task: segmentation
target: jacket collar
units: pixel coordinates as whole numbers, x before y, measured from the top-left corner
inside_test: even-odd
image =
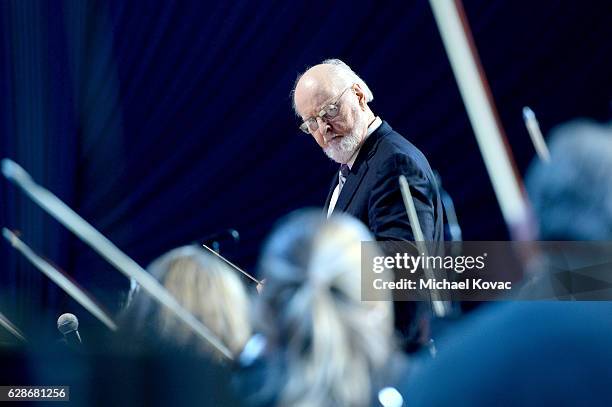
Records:
[[[345,211],[353,197],[368,169],[368,161],[376,151],[380,141],[384,136],[393,130],[387,122],[382,121],[382,123],[364,142],[350,171],[345,183],[338,198],[334,211]],[[333,185],[330,195],[330,198],[336,185]],[[328,197],[327,205],[330,203]]]

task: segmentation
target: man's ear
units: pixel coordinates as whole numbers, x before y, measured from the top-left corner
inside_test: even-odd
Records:
[[[354,84],[352,88],[355,93],[357,96],[359,105],[362,110],[365,111],[366,109],[367,102],[366,101],[366,97],[364,93],[359,84]]]

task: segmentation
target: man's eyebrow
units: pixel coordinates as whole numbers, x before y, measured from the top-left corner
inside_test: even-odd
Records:
[[[321,110],[323,110],[325,107],[327,105],[333,101],[336,97],[336,95],[326,98],[323,102],[319,103],[321,104],[316,105],[317,107],[315,111],[315,112],[316,113],[308,118],[313,118],[319,114]]]
[[[324,107],[329,103],[333,101],[339,95],[332,95],[325,99],[320,104],[316,105],[317,107],[314,114],[307,117],[304,119],[300,114],[300,117],[304,122],[309,120],[315,118]]]

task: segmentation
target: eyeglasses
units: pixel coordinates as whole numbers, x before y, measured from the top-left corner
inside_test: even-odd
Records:
[[[339,101],[346,91],[352,88],[352,86],[349,86],[341,92],[339,96],[329,102],[326,102],[316,116],[311,117],[307,119],[299,126],[300,130],[307,134],[311,134],[318,130],[319,126],[318,123],[317,118],[320,118],[324,120],[329,120],[334,118],[338,115],[339,111],[338,101]]]

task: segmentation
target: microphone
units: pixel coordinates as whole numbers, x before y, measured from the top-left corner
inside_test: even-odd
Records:
[[[69,345],[73,346],[77,345],[81,345],[82,342],[78,331],[78,327],[79,323],[77,318],[74,314],[68,313],[64,313],[58,318],[57,322],[57,326],[58,330],[62,333],[65,342]]]

